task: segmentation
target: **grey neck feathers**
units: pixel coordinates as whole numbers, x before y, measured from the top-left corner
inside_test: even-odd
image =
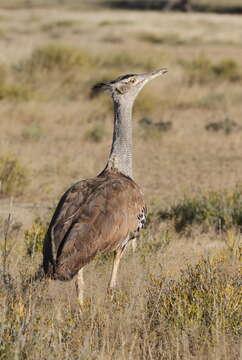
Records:
[[[132,112],[133,100],[129,98],[124,95],[119,97],[113,95],[114,111],[114,123],[113,138],[111,150],[109,157],[107,168],[112,169],[116,169],[126,175],[132,178]]]

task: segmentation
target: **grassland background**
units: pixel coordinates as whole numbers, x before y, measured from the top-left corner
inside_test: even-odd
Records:
[[[51,359],[240,359],[237,293],[238,249],[241,238],[242,108],[241,97],[242,69],[242,29],[240,16],[194,13],[190,14],[115,10],[89,6],[73,10],[65,5],[58,7],[30,7],[23,1],[20,9],[14,9],[16,2],[3,2],[0,17],[0,166],[1,184],[0,212],[2,264],[1,273],[1,359],[30,359],[34,358]],[[90,88],[95,82],[122,74],[155,69],[165,65],[169,70],[167,75],[147,85],[135,103],[133,124],[134,128],[134,177],[144,191],[149,211],[150,223],[139,240],[138,251],[134,254],[128,250],[120,267],[119,290],[114,303],[105,298],[106,286],[111,268],[111,258],[102,256],[85,268],[86,306],[84,313],[79,314],[73,282],[32,285],[27,289],[22,285],[30,275],[36,271],[41,260],[41,240],[54,206],[62,193],[69,185],[82,178],[93,177],[103,169],[110,149],[112,132],[112,105],[107,95],[90,99]],[[185,203],[186,199],[194,199],[187,206],[184,229],[178,231],[174,220],[159,215]],[[224,227],[211,199],[210,192],[215,192],[215,203],[226,197],[226,206],[222,204]],[[203,304],[197,308],[189,299],[195,278],[199,278],[196,304]],[[198,219],[200,201],[205,196],[206,213]],[[233,194],[237,190],[240,194],[234,210]],[[212,316],[204,320],[205,309],[211,307]],[[10,163],[14,165],[15,173],[7,178]],[[163,312],[167,305],[166,300],[170,305],[167,316]],[[181,309],[172,319],[173,309]],[[215,274],[211,281],[207,278],[208,273]],[[235,209],[238,213],[237,220],[233,222]],[[203,258],[211,258],[208,264]],[[184,281],[190,276],[192,281]]]
[[[169,2],[174,4],[179,2],[172,0],[139,0],[141,1],[133,0],[65,0],[1,0],[0,6],[3,8],[14,9],[18,8],[51,7],[66,7],[71,8],[75,7],[80,9],[87,8],[93,9],[93,7],[116,7],[137,8],[152,9],[162,8],[168,4]],[[230,13],[241,13],[241,0],[190,0],[189,4],[190,4],[192,9],[200,11],[210,11]]]

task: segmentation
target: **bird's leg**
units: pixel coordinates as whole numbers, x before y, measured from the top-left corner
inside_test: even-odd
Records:
[[[119,248],[115,251],[114,256],[113,266],[112,269],[111,278],[109,284],[108,290],[111,290],[115,288],[116,286],[117,273],[120,261],[121,258],[125,248],[125,246],[120,248]]]
[[[131,243],[133,252],[135,252],[137,247],[137,240],[138,239],[134,238]]]
[[[84,299],[84,292],[83,290],[84,286],[83,269],[82,267],[77,274],[76,285],[77,295],[79,304],[82,308],[83,305]]]

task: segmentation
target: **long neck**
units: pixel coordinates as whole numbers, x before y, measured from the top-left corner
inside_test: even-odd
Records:
[[[111,150],[107,166],[109,168],[116,169],[121,172],[128,176],[132,177],[132,109],[133,101],[124,97],[121,99],[113,97],[114,109],[114,123],[113,138]]]

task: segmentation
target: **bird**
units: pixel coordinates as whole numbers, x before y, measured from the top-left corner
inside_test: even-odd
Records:
[[[144,226],[147,214],[147,210],[142,191],[133,178],[132,165],[132,109],[135,98],[147,82],[167,72],[167,68],[161,68],[157,70],[139,74],[128,74],[120,76],[111,81],[97,83],[92,89],[93,96],[105,91],[111,94],[113,102],[114,114],[113,136],[111,150],[104,170],[95,177],[90,179],[81,180],[69,187],[60,199],[49,225],[43,244],[43,261],[44,277],[64,281],[70,280],[76,276],[77,295],[80,306],[84,304],[84,284],[83,269],[98,253],[113,252],[114,256],[111,275],[108,287],[108,291],[114,291],[117,283],[117,276],[120,260],[129,241],[135,240],[139,232]]]

